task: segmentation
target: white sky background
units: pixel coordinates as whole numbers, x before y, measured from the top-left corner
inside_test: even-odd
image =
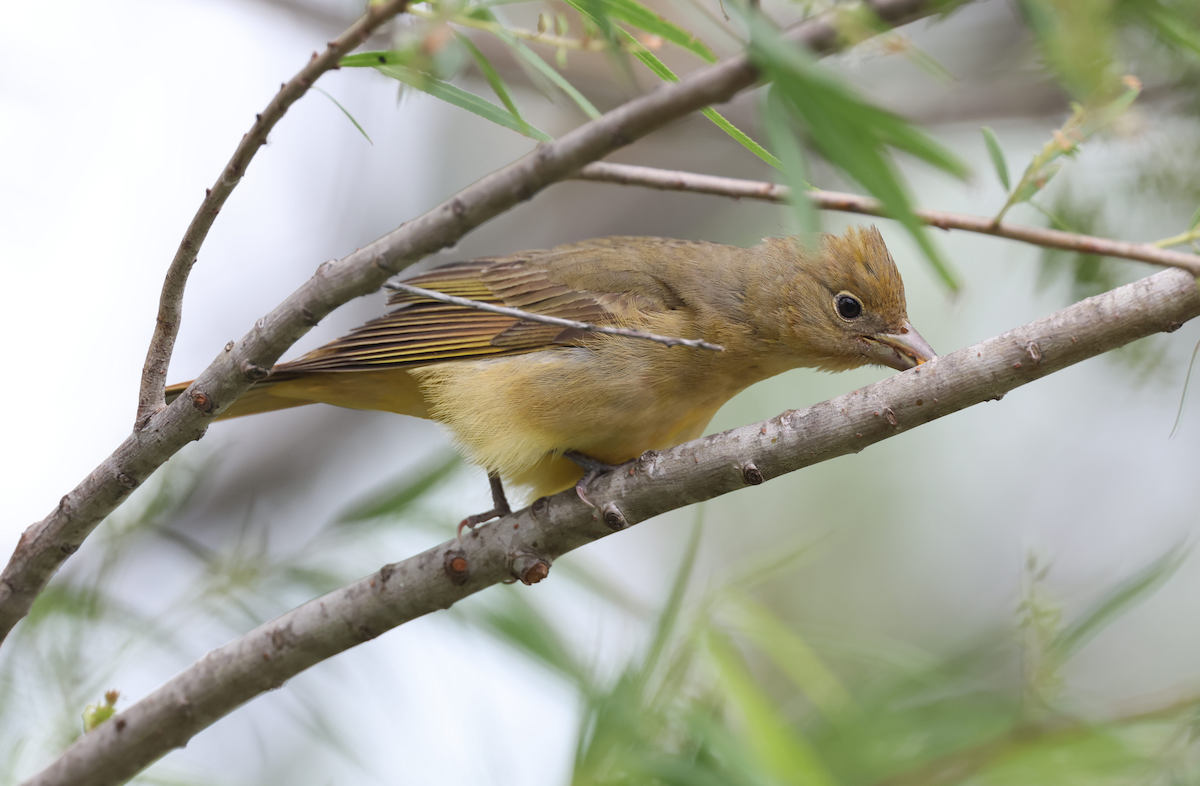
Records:
[[[0,52],[0,246],[5,296],[0,333],[4,337],[0,555],[128,435],[163,272],[195,208],[258,111],[323,41],[316,30],[255,2],[64,3],[9,3],[0,14],[7,42]],[[1148,382],[1101,359],[868,450],[712,503],[707,570],[717,578],[731,566],[723,557],[829,536],[779,606],[811,626],[850,624],[870,636],[957,641],[1010,618],[1025,549],[1035,546],[1055,560],[1057,589],[1078,605],[1196,531],[1200,414],[1189,406],[1181,434],[1167,441],[1196,327],[1191,325],[1162,343],[1170,359]],[[171,382],[190,378],[329,258],[339,258],[530,148],[530,141],[498,129],[480,147],[445,148],[483,131],[484,122],[421,97],[396,105],[394,86],[372,73],[347,68],[320,81],[368,129],[373,146],[322,95],[309,94],[288,113],[217,220],[190,282]],[[487,640],[431,619],[407,626],[293,681],[324,685],[371,774],[364,782],[564,782],[573,744],[575,701],[562,685]],[[214,427],[202,446],[223,456],[208,509],[235,517],[238,476],[265,469],[301,481],[306,493],[275,486],[263,506],[302,534],[409,463],[446,446],[435,428],[396,417],[312,409]],[[678,234],[734,243],[784,231],[787,218],[774,208],[690,197],[646,196],[608,186],[568,186],[472,234],[451,259],[609,234]],[[1037,252],[984,237],[938,236],[969,286],[958,301],[948,301],[896,227],[882,226],[909,284],[910,317],[934,347],[946,353],[1047,313],[1062,305],[1062,291],[1038,294],[1033,286]],[[1086,649],[1073,676],[1082,703],[1193,679],[1200,631],[1194,602],[1200,573],[1192,559],[1168,587]],[[287,767],[288,744],[260,743],[289,701],[286,688],[251,704],[168,761],[199,763],[216,781],[231,782]],[[650,598],[669,580],[691,512],[680,512],[588,548],[586,556]],[[797,372],[754,388],[719,415],[714,427],[727,428],[845,392],[891,372],[868,370],[836,376]],[[923,204],[989,214],[1001,204],[975,126],[966,125],[938,132],[981,173],[968,190],[918,171],[914,181]],[[624,655],[638,637],[599,609],[569,607],[558,598],[565,633],[609,655]],[[1192,210],[1179,215],[1130,212],[1112,225],[1112,235],[1145,240],[1174,233]],[[997,125],[1016,171],[1048,134],[1047,122]],[[382,311],[379,295],[341,309],[303,342],[313,346]],[[764,175],[723,142],[713,157],[672,150],[674,165]],[[1130,148],[1098,144],[1075,166],[1092,168],[1100,190],[1120,175]],[[120,673],[120,688],[136,700],[181,665],[129,663]],[[446,504],[448,522],[486,506],[486,484],[473,475]],[[603,215],[567,222],[585,194],[604,194]],[[297,771],[289,783],[322,783],[330,770]],[[555,605],[553,579],[532,590]],[[473,708],[467,720],[446,710],[460,702]],[[558,134],[554,114],[533,119]],[[144,586],[165,580],[149,566]],[[687,230],[689,212],[709,221]],[[858,221],[832,216],[828,228]],[[462,763],[448,778],[445,762]]]

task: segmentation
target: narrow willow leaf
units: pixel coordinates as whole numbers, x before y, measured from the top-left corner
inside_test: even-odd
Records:
[[[905,151],[955,176],[964,177],[969,170],[953,154],[896,115],[866,102],[794,48],[783,43],[777,33],[755,16],[749,20],[752,34],[751,58],[771,81],[788,110],[806,129],[813,144],[829,162],[861,185],[881,202],[889,217],[898,221],[912,235],[942,281],[953,291],[958,289],[957,278],[945,262],[913,212],[908,195],[889,153],[889,147]]]
[[[326,96],[352,123],[364,137],[367,141],[373,145],[373,142],[367,133],[354,117],[333,96],[321,88],[314,85],[312,89]]]
[[[701,113],[728,135],[752,153],[776,169],[782,167],[778,159],[711,107],[707,107]],[[678,76],[650,51],[638,46],[633,54],[657,76],[665,82],[678,82]],[[636,44],[636,39],[628,32],[618,28],[623,38]]]
[[[699,505],[697,512],[697,517],[666,603],[658,619],[653,640],[641,668],[638,693],[643,692],[650,676],[655,670],[666,649],[682,607],[683,598],[694,567],[703,528],[704,505]]]
[[[550,141],[551,137],[539,129],[525,122],[510,112],[476,95],[443,81],[406,66],[375,64],[376,69],[382,73],[414,88],[453,105],[471,112],[499,125],[540,141]]]
[[[384,516],[397,515],[406,511],[412,504],[448,478],[461,464],[461,459],[455,452],[441,459],[426,463],[426,471],[418,473],[408,473],[372,492],[338,517],[335,523],[340,525],[368,520]]]
[[[1200,208],[1199,206],[1192,216],[1187,227],[1188,231],[1195,229],[1200,222]]]
[[[582,0],[565,0],[568,4],[586,17],[598,23],[601,18],[616,19],[623,21],[645,32],[659,37],[691,52],[707,62],[711,63],[716,61],[717,57],[707,45],[691,33],[660,16],[635,0],[593,0],[589,3]]]
[[[767,608],[743,595],[735,598],[735,615],[737,628],[750,637],[758,647],[772,659],[780,669],[828,720],[833,721],[854,708],[853,699],[836,675],[801,637],[791,630]]]
[[[757,683],[730,641],[722,634],[709,629],[706,638],[709,651],[729,698],[739,711],[746,724],[746,743],[754,751],[773,783],[793,784],[797,786],[834,786],[835,781],[811,745],[794,730],[763,688]]]
[[[1011,187],[1006,163],[1003,152],[993,131],[989,127],[983,126],[981,130],[992,164],[997,175],[1006,192],[1011,191]]]
[[[1177,411],[1177,415],[1170,433],[1168,439],[1173,438],[1179,427],[1182,417],[1188,389],[1197,358],[1200,353],[1200,342],[1198,342],[1193,352],[1188,368],[1181,394],[1180,404]]]
[[[1062,658],[1072,654],[1101,630],[1134,605],[1144,600],[1175,573],[1189,554],[1189,549],[1177,546],[1117,586],[1058,635],[1053,642],[1053,647]]]
[[[468,37],[456,31],[455,36],[460,43],[472,57],[483,76],[505,107],[521,124],[521,133],[529,137],[529,125],[522,117],[515,103],[512,99],[500,76],[487,58]]]
[[[790,188],[789,202],[797,218],[802,238],[814,238],[820,230],[820,215],[805,194],[811,187],[808,182],[808,173],[803,151],[793,132],[789,113],[773,87],[766,95],[762,115],[764,130],[773,148],[779,152],[781,169],[784,181]]]
[[[582,688],[589,684],[590,676],[586,668],[578,663],[566,643],[557,633],[554,623],[531,604],[525,594],[510,589],[502,595],[503,602],[501,606],[475,611],[472,615],[498,639],[505,642],[570,679]]]
[[[550,81],[575,102],[589,119],[597,119],[601,114],[594,105],[589,101],[560,73],[523,42],[507,31],[493,30],[493,34],[502,41],[527,64]],[[492,16],[488,21],[497,21]]]
[[[1165,43],[1196,58],[1200,58],[1200,33],[1175,9],[1170,9],[1158,0],[1130,0],[1119,4],[1118,11],[1127,13],[1138,23],[1147,28]]]
[[[775,156],[738,128],[711,106],[702,110],[702,114],[733,139],[773,168],[780,169],[782,165],[780,159]]]

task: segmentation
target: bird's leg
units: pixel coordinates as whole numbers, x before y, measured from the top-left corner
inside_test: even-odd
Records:
[[[461,533],[464,528],[473,528],[478,524],[494,518],[499,518],[510,514],[511,510],[505,494],[500,476],[493,472],[487,472],[494,506],[492,510],[466,517],[458,526],[458,536],[461,540]]]
[[[575,489],[580,499],[587,505],[593,508],[597,507],[586,496],[586,488],[595,477],[615,469],[617,465],[611,465],[592,458],[574,450],[563,451],[562,456],[577,464],[585,470],[584,476],[577,482]]]

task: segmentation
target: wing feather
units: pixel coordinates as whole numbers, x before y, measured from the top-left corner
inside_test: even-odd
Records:
[[[576,344],[587,338],[576,331],[426,299],[398,291],[389,297],[388,304],[397,308],[297,360],[277,366],[276,373],[371,370],[417,366],[449,360],[518,354]],[[643,295],[620,292],[577,291],[554,275],[564,262],[574,265],[596,263],[595,246],[578,246],[447,264],[405,280],[409,284],[469,299],[506,306],[545,315],[600,324],[623,322],[640,312],[658,310],[663,306]]]

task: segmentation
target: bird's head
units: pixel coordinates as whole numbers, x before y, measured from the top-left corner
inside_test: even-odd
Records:
[[[830,370],[844,370],[872,363],[904,370],[931,360],[937,355],[908,321],[903,282],[877,228],[851,227],[843,236],[821,235],[816,248],[807,248],[799,241],[792,241],[792,253],[800,255],[790,286],[781,326],[783,343],[811,364]]]

